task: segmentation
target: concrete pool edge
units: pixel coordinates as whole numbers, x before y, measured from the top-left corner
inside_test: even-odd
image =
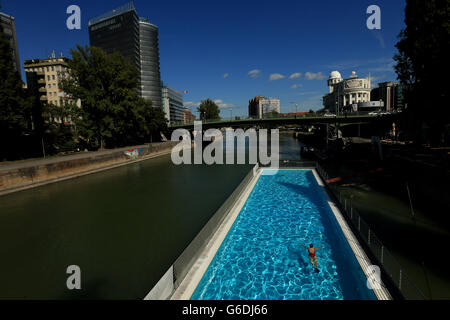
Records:
[[[229,211],[225,216],[211,237],[182,281],[172,294],[169,300],[189,300],[218,250],[244,205],[248,197],[253,189],[261,174],[262,170],[253,168],[253,177],[247,184]]]
[[[319,186],[320,186],[328,204],[335,217],[337,222],[343,233],[345,238],[351,249],[363,272],[367,279],[372,278],[368,271],[368,267],[372,264],[353,232],[347,223],[336,203],[332,200],[325,187],[325,185],[321,178],[316,169],[311,169]],[[387,288],[384,284],[380,278],[378,283],[381,288],[376,288],[372,289],[378,300],[392,300],[392,297]]]

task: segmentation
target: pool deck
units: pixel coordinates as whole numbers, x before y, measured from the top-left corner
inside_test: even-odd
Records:
[[[250,182],[226,217],[201,253],[199,257],[187,274],[179,286],[169,299],[173,300],[189,300],[194,292],[200,281],[226,236],[240,212],[264,169],[259,169],[257,173]],[[340,227],[364,273],[369,280],[369,267],[372,264],[365,253],[361,246],[342,215],[338,207],[332,200],[325,189],[325,185],[315,169],[297,169],[283,168],[279,170],[312,170],[317,182],[322,188],[325,197]],[[382,281],[378,285],[379,289],[372,289],[379,300],[391,300],[392,298]]]

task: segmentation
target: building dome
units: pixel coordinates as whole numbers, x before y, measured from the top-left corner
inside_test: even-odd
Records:
[[[337,71],[332,71],[330,74],[329,79],[340,79],[342,78],[340,73]]]

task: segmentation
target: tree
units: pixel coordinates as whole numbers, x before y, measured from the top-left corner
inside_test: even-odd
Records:
[[[163,112],[152,107],[151,101],[140,98],[138,92],[138,74],[135,66],[131,63],[118,52],[108,55],[98,48],[89,46],[83,47],[78,45],[76,50],[71,50],[72,58],[69,64],[69,77],[62,81],[62,88],[73,101],[81,100],[81,107],[71,106],[74,113],[72,119],[75,123],[79,137],[90,148],[101,147],[99,148],[122,146],[129,144],[142,143],[161,130],[166,130],[167,124]]]
[[[23,88],[23,83],[20,78],[18,71],[14,70],[13,57],[10,45],[4,36],[3,29],[0,24],[0,119],[0,160],[6,159],[11,160],[25,156],[27,147],[31,133],[31,101],[27,98],[25,90]]]
[[[209,98],[202,101],[201,101],[200,105],[197,110],[199,112],[200,116],[200,120],[205,120],[220,119],[220,110],[217,104],[210,99]]]
[[[395,67],[400,82],[408,89],[406,93],[406,102],[408,106],[404,113],[411,133],[416,142],[421,142],[421,129],[426,123],[430,128],[430,138],[433,145],[440,142],[444,128],[449,122],[448,91],[446,78],[449,73],[448,52],[446,48],[450,38],[450,0],[406,0],[405,19],[406,28],[401,31],[396,47],[399,53],[393,57],[397,63]]]
[[[266,113],[263,115],[267,118],[278,118],[280,117],[280,113],[276,111],[272,110],[272,111]]]

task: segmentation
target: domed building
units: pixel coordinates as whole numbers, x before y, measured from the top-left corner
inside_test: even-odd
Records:
[[[369,78],[359,78],[354,70],[348,79],[342,79],[341,74],[337,71],[332,71],[327,82],[329,87],[329,93],[323,97],[323,103],[326,110],[332,112],[353,111],[357,111],[357,104],[360,102],[365,102],[370,101],[370,96],[371,86]]]

